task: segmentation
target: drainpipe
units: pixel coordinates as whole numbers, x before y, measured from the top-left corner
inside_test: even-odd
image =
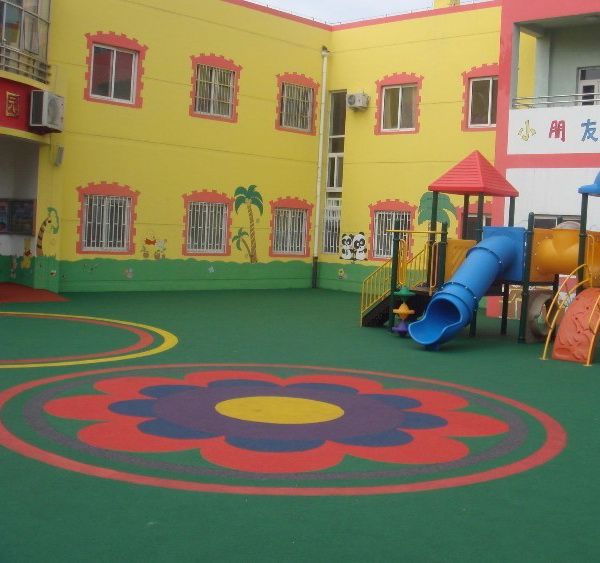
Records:
[[[319,129],[319,135],[316,188],[315,215],[313,242],[312,288],[317,288],[318,284],[318,259],[320,243],[321,205],[321,195],[323,167],[324,138],[327,92],[327,82],[328,58],[330,53],[326,46],[323,46],[321,51],[322,61],[322,79],[321,84],[322,88],[321,99],[321,105]]]

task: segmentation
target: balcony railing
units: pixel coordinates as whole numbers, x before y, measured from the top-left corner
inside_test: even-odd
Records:
[[[526,109],[556,107],[591,106],[600,104],[600,93],[587,93],[585,94],[569,94],[548,96],[530,97],[521,97],[513,99],[512,109]]]
[[[43,83],[48,83],[50,74],[50,66],[44,62],[33,56],[17,49],[2,45],[0,45],[0,70],[6,71],[33,79]]]

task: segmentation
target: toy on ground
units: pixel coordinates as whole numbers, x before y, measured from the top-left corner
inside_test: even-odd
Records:
[[[396,316],[396,322],[391,330],[395,333],[402,337],[406,337],[408,333],[408,322],[407,320],[410,316],[415,314],[415,311],[408,306],[407,302],[410,297],[414,296],[414,292],[410,291],[406,286],[403,286],[400,291],[394,293],[394,296],[400,298],[402,302],[398,308],[393,310],[393,312]]]

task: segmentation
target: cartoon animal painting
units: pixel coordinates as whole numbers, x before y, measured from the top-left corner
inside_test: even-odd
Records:
[[[20,265],[21,269],[30,269],[32,264],[32,260],[31,241],[30,239],[24,239],[24,250]]]
[[[43,244],[46,231],[49,227],[51,233],[55,235],[58,234],[60,225],[57,209],[49,207],[47,210],[48,214],[47,216],[40,226],[37,237],[36,251],[36,255],[40,257],[44,256]]]
[[[341,238],[341,254],[340,258],[346,260],[351,260],[352,262],[361,261],[365,261],[368,259],[367,240],[363,231],[356,234],[343,234]]]

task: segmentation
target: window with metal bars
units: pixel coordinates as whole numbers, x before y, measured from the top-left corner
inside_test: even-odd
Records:
[[[410,230],[412,218],[411,213],[406,211],[375,211],[375,228],[373,246],[375,258],[390,258],[392,254],[393,233],[387,231],[394,229],[395,221],[400,221],[400,230]]]
[[[281,100],[280,127],[304,131],[311,131],[312,127],[313,107],[313,99],[314,93],[312,88],[283,82],[281,86]]]
[[[274,220],[272,249],[274,254],[306,255],[307,227],[307,211],[303,209],[278,208],[274,210]]]
[[[103,45],[94,45],[91,72],[91,86],[90,93],[92,97],[128,103],[133,103],[136,97],[135,86],[138,53]]]
[[[228,118],[232,117],[233,107],[234,87],[235,73],[230,70],[201,64],[197,66],[197,73],[195,99],[195,111],[201,114]]]
[[[323,253],[328,253],[335,254],[339,252],[340,225],[341,213],[341,198],[327,198],[324,217],[323,234]]]
[[[187,228],[187,252],[194,253],[225,254],[226,250],[227,224],[227,205],[219,203],[203,202],[189,202],[187,218],[188,223]]]
[[[84,215],[82,239],[82,248],[86,251],[126,252],[130,250],[131,216],[132,199],[128,197],[120,196],[86,195],[84,199]]]

